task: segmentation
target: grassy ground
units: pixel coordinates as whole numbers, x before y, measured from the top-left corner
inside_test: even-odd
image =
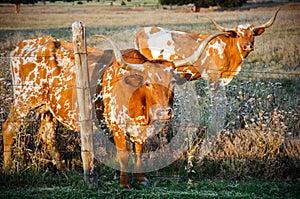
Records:
[[[28,123],[28,129],[18,134],[23,143],[32,143],[18,156],[16,155],[18,171],[9,175],[1,173],[0,188],[0,198],[102,198],[106,197],[133,198],[276,198],[299,198],[300,160],[299,118],[300,74],[300,42],[299,38],[300,28],[298,21],[300,17],[300,3],[284,4],[273,26],[255,40],[255,51],[248,56],[240,73],[225,90],[227,100],[224,107],[214,106],[215,111],[225,110],[225,131],[219,134],[214,148],[203,156],[203,148],[196,139],[189,150],[191,158],[183,157],[184,161],[179,161],[162,170],[148,174],[152,183],[152,187],[138,187],[133,191],[125,191],[118,188],[118,172],[99,166],[99,189],[90,189],[85,187],[81,176],[80,143],[78,136],[63,129],[58,139],[62,143],[63,158],[67,160],[72,173],[65,176],[54,169],[48,156],[44,157],[48,163],[41,163],[38,159],[43,152],[36,152],[32,149],[38,148],[34,141],[37,125],[36,121]],[[13,14],[11,5],[0,5],[0,124],[6,119],[12,98],[12,87],[10,82],[9,53],[22,39],[46,34],[71,41],[71,24],[75,21],[82,21],[87,27],[88,44],[100,49],[109,48],[109,46],[89,37],[94,34],[103,34],[113,38],[121,48],[134,47],[133,41],[136,31],[141,27],[155,25],[177,30],[195,33],[210,33],[216,31],[206,17],[213,18],[223,26],[233,27],[241,23],[261,24],[268,20],[279,5],[270,3],[267,7],[247,6],[240,10],[221,11],[203,10],[199,13],[193,13],[187,8],[166,9],[158,8],[153,4],[140,3],[135,5],[138,1],[134,1],[125,7],[94,3],[75,4],[69,3],[42,4],[21,6],[21,14]],[[211,107],[207,102],[207,89],[200,81],[194,84],[204,104],[201,117],[204,126],[208,124],[207,111],[211,111]],[[194,165],[187,169],[187,158]],[[240,131],[241,125],[248,127]],[[2,150],[2,142],[0,142],[0,150]]]
[[[300,195],[299,182],[276,180],[260,180],[256,179],[238,180],[231,180],[217,179],[213,178],[180,176],[172,175],[166,176],[164,171],[148,173],[148,177],[153,185],[146,187],[135,185],[136,189],[131,191],[119,189],[117,178],[114,171],[104,171],[104,174],[100,174],[99,179],[99,188],[92,188],[86,187],[79,173],[68,175],[68,179],[60,174],[48,172],[40,173],[33,172],[33,173],[28,172],[4,177],[5,186],[1,184],[0,198],[77,198],[250,198],[268,198],[272,199],[279,198],[296,198]]]

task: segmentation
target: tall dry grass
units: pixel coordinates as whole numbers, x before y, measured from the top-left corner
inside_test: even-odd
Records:
[[[213,135],[206,132],[207,139],[202,140],[197,138],[189,149],[187,158],[189,161],[187,171],[197,171],[203,174],[232,178],[258,177],[267,178],[291,178],[295,179],[299,178],[300,148],[300,123],[299,119],[300,115],[299,96],[299,79],[294,79],[293,82],[284,83],[284,79],[274,81],[258,80],[248,81],[238,78],[230,85],[226,89],[226,94],[227,114],[223,129],[220,133]],[[211,122],[210,125],[215,125]]]

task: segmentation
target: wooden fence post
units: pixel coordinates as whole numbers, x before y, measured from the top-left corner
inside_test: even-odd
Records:
[[[86,44],[85,29],[81,22],[74,22],[72,25],[73,41],[75,62],[76,66],[76,87],[78,103],[79,113],[79,118],[81,138],[81,154],[83,163],[84,175],[84,180],[88,186],[98,186],[98,178],[97,174],[94,154],[93,135],[92,107],[91,97],[90,92],[90,85],[88,67],[87,48]]]

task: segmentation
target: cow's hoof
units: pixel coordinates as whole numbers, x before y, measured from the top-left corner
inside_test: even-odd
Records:
[[[62,172],[65,173],[69,173],[70,171],[66,166],[65,164],[61,163],[60,164],[56,164],[57,169]]]
[[[135,177],[135,181],[139,184],[145,186],[150,186],[151,184],[149,180],[144,176],[143,175],[141,176],[137,176]]]
[[[147,187],[151,186],[151,183],[147,180],[148,181],[139,182],[139,184]]]
[[[134,189],[131,184],[120,184],[120,187],[121,189],[134,190]]]

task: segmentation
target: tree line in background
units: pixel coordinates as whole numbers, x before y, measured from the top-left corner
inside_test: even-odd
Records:
[[[181,5],[194,4],[195,8],[195,11],[198,12],[200,11],[200,8],[207,8],[211,6],[219,6],[223,8],[228,8],[240,6],[247,2],[247,0],[158,0],[158,3],[162,5],[171,5],[169,6],[176,5]],[[38,2],[40,0],[0,0],[0,3],[9,3],[14,4],[15,8],[15,13],[19,13],[20,9],[20,4],[34,4]],[[73,2],[77,0],[64,0],[62,1],[69,2]],[[95,0],[98,2],[104,2],[105,0]],[[50,2],[54,2],[57,0],[47,0]],[[117,1],[115,0],[106,0],[111,2]],[[125,5],[125,2],[122,0],[122,5]],[[46,0],[42,0],[42,2],[46,2]],[[127,0],[127,2],[131,2],[131,0]],[[88,2],[94,0],[87,0]]]
[[[207,8],[211,6],[219,6],[223,8],[228,8],[240,6],[241,6],[248,1],[246,0],[159,0],[159,3],[162,5],[181,5],[194,4],[196,11],[200,11],[200,8]]]
[[[14,4],[14,11],[15,13],[19,13],[20,11],[20,5],[23,4],[34,4],[38,2],[38,0],[0,0],[0,3],[9,3]]]

